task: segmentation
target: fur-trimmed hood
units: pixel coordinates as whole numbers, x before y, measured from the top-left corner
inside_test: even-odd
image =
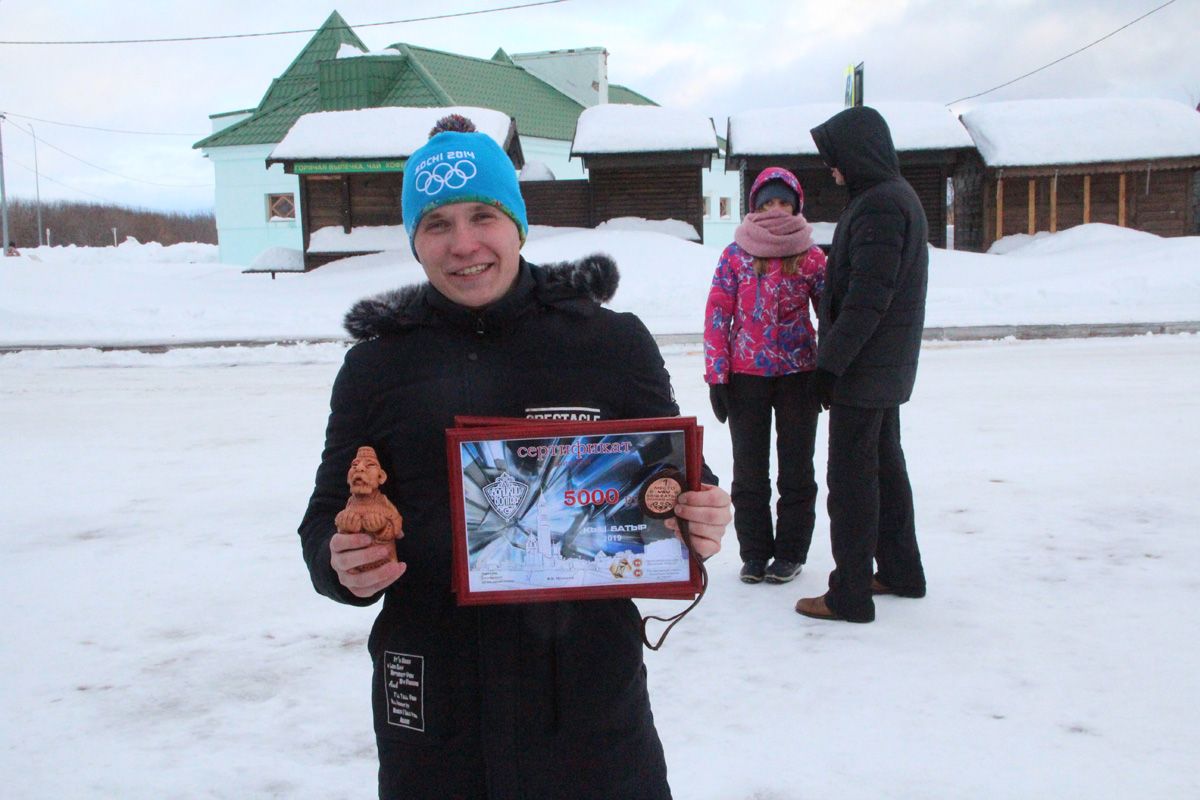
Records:
[[[530,264],[522,258],[516,291],[522,291],[522,285],[528,285],[526,290],[538,304],[572,309],[581,314],[591,313],[597,305],[608,302],[615,294],[619,281],[619,272],[613,259],[606,254],[596,253],[575,261],[539,266]],[[344,327],[355,340],[362,341],[434,323],[438,316],[433,305],[448,305],[448,301],[427,282],[388,291],[359,301],[349,310],[344,319]],[[485,309],[481,314],[486,315],[491,309]]]

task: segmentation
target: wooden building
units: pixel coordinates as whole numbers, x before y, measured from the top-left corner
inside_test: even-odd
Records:
[[[810,222],[836,222],[847,202],[847,190],[834,182],[830,170],[824,164],[811,137],[811,130],[843,109],[837,104],[807,104],[798,106],[752,111],[730,116],[727,139],[728,155],[725,169],[738,171],[741,177],[742,206],[749,209],[749,191],[760,172],[771,166],[785,167],[797,175],[805,194],[804,214]],[[887,120],[898,155],[902,175],[914,188],[921,200],[929,223],[929,242],[935,246],[945,248],[947,241],[947,208],[948,182],[975,148],[961,123],[943,106],[932,103],[881,103],[874,106]]]
[[[267,158],[267,166],[277,163],[300,179],[300,212],[305,272],[337,259],[391,249],[407,249],[400,200],[407,157],[427,141],[429,132],[439,118],[456,112],[470,118],[478,128],[501,144],[518,170],[524,162],[515,122],[500,111],[469,107],[421,108],[385,107],[343,111],[319,112],[301,116]]]
[[[956,248],[983,252],[1004,235],[1056,231],[1084,223],[1106,223],[1166,236],[1200,235],[1200,114],[1184,103],[1157,99],[1066,99],[1015,101],[982,105],[961,115],[962,121],[978,148],[978,154],[967,161],[957,175],[955,185]]]
[[[706,117],[655,106],[608,104],[589,108],[580,114],[571,148],[571,157],[580,157],[588,173],[587,200],[589,211],[587,225],[591,227],[614,218],[634,217],[652,220],[678,220],[689,224],[696,232],[695,241],[703,241],[704,219],[703,174],[718,151],[718,142],[712,121]],[[523,184],[527,204],[540,188]],[[579,196],[578,187],[560,191],[565,200]]]

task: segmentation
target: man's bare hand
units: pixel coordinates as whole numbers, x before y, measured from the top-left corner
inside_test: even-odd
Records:
[[[688,528],[694,550],[704,560],[717,553],[721,547],[721,540],[732,517],[730,509],[731,503],[729,494],[722,489],[713,485],[703,484],[701,490],[681,493],[677,499],[675,515],[688,521]],[[678,521],[670,517],[665,524],[672,529],[678,531]]]
[[[356,596],[364,598],[369,597],[385,589],[401,577],[406,570],[406,564],[402,562],[387,561],[374,569],[364,572],[353,572],[355,568],[390,558],[390,545],[377,545],[369,534],[339,532],[334,534],[330,541],[331,565],[338,575],[340,583]]]

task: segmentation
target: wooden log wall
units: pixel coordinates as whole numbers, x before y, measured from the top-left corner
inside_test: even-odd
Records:
[[[653,220],[677,219],[690,223],[703,240],[703,197],[702,174],[700,168],[683,168],[668,166],[637,166],[625,168],[619,167],[589,168],[592,197],[592,215],[596,224],[615,218],[632,216]]]
[[[400,198],[403,180],[403,172],[385,172],[383,173],[357,173],[348,175],[348,182],[350,197],[350,219],[352,227],[399,225],[403,224],[402,212]]]
[[[982,252],[990,242],[985,243],[985,229],[988,228],[984,219],[986,203],[983,196],[985,184],[983,163],[976,154],[967,158],[954,175],[954,204],[955,214],[954,249],[974,252]]]
[[[920,199],[926,215],[929,228],[929,243],[936,247],[942,248],[946,247],[947,203],[947,181],[950,175],[948,167],[944,165],[901,165],[901,174],[912,186]]]
[[[1185,227],[1189,233],[1186,235],[1200,235],[1200,168],[1192,175],[1192,197],[1190,208],[1189,219]]]
[[[1200,234],[1196,212],[1196,196],[1192,184],[1200,185],[1200,172],[1189,170],[1172,170],[1151,173],[1149,180],[1149,192],[1146,191],[1147,179],[1145,172],[1130,174],[1129,193],[1133,206],[1131,225],[1139,229],[1165,236],[1195,235]]]
[[[311,232],[327,226],[342,226],[344,222],[342,207],[343,175],[307,175],[302,177],[305,188],[304,209],[306,232]]]
[[[1195,171],[1190,169],[1142,170],[1091,174],[1056,174],[992,178],[983,198],[987,225],[985,246],[1005,235],[1061,230],[1090,222],[1130,227],[1164,236],[1195,235],[1196,221],[1192,196]]]
[[[323,174],[301,176],[301,195],[304,237],[304,261],[306,270],[310,270],[336,259],[345,257],[348,253],[309,253],[311,233],[325,227],[337,226],[348,232],[355,227],[402,224],[402,213],[399,201],[403,172],[377,173]]]
[[[591,192],[589,181],[585,179],[573,180],[522,181],[520,187],[526,206],[529,225],[542,225],[566,227],[592,227]]]

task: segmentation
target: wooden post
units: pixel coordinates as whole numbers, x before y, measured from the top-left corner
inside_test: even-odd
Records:
[[[1030,178],[1028,182],[1028,209],[1027,213],[1028,223],[1028,234],[1033,235],[1036,231],[1036,178]]]
[[[1003,176],[998,176],[996,181],[995,212],[995,221],[994,240],[998,240],[1002,237],[1003,223],[1003,199],[1004,195]]]
[[[1126,175],[1123,171],[1119,177],[1119,197],[1118,220],[1118,224],[1121,228],[1126,226]]]
[[[341,186],[342,202],[340,211],[343,225],[344,233],[348,234],[352,231],[353,223],[351,213],[351,196],[349,174],[343,174],[340,176]]]
[[[1057,170],[1052,178],[1050,190],[1050,216],[1049,229],[1051,233],[1057,232],[1057,186],[1058,174]]]
[[[301,221],[304,259],[307,259],[311,233],[310,207],[309,194],[309,176],[303,175],[299,177],[300,195],[300,215]],[[307,262],[304,267],[307,269]]]
[[[1091,175],[1085,175],[1083,181],[1083,223],[1086,224],[1090,222],[1091,208],[1091,200],[1090,195],[1091,179]]]

